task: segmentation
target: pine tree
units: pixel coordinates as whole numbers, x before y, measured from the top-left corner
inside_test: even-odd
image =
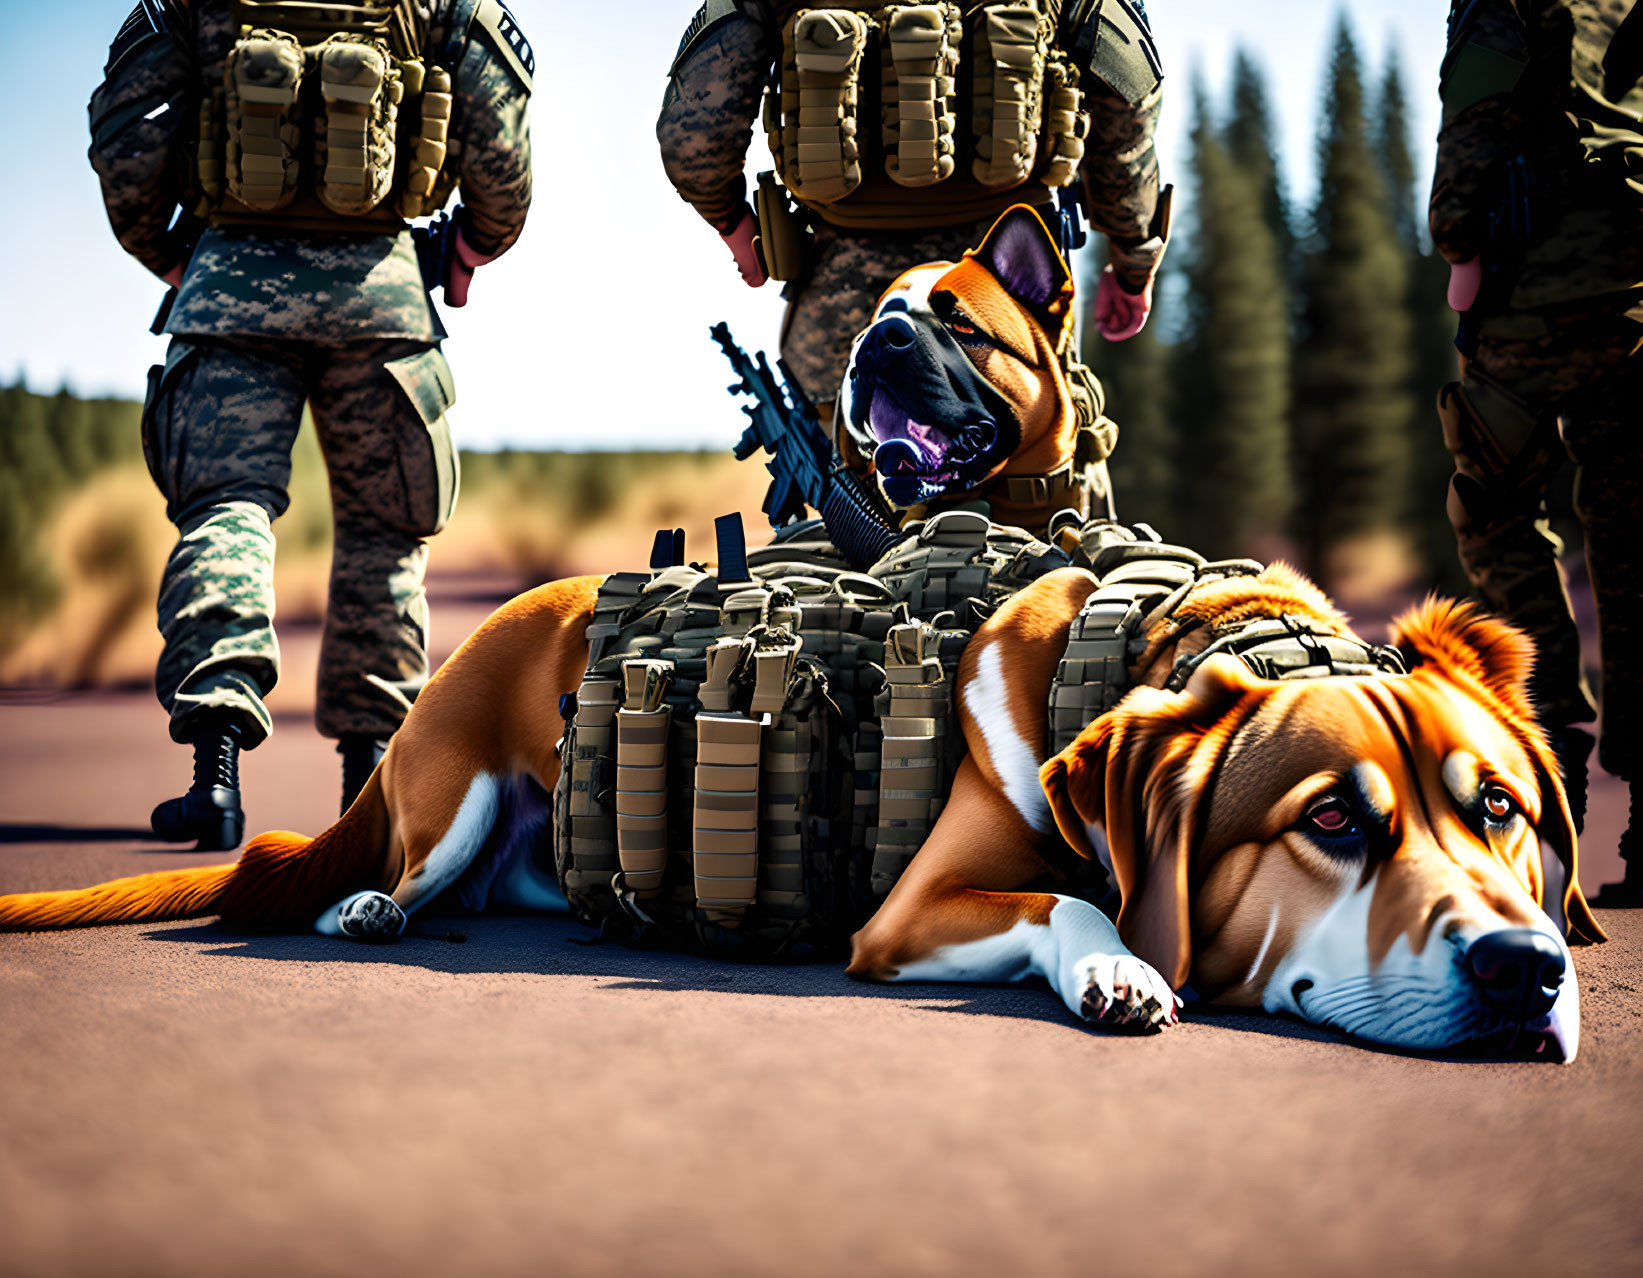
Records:
[[[1255,182],[1264,218],[1275,239],[1286,278],[1292,273],[1295,242],[1288,200],[1277,158],[1276,131],[1270,110],[1265,73],[1247,50],[1241,47],[1235,53],[1231,79],[1230,110],[1224,134],[1225,144],[1237,166]]]
[[[1285,530],[1292,494],[1288,439],[1289,383],[1289,316],[1278,245],[1262,206],[1263,192],[1273,190],[1270,177],[1238,164],[1215,123],[1201,83],[1195,83],[1192,173],[1195,190],[1190,244],[1184,255],[1188,328],[1178,353],[1176,383],[1182,390],[1179,430],[1183,444],[1181,527],[1192,545],[1215,556],[1250,551],[1271,555]]]
[[[1380,87],[1375,143],[1387,189],[1391,219],[1403,251],[1408,282],[1406,302],[1411,324],[1411,414],[1408,426],[1411,456],[1410,529],[1429,587],[1457,594],[1465,591],[1468,584],[1460,566],[1445,505],[1453,463],[1443,441],[1434,405],[1438,387],[1456,377],[1456,355],[1453,345],[1455,318],[1446,301],[1448,267],[1421,232],[1422,215],[1418,201],[1400,59],[1395,46],[1389,51]]]
[[[1410,321],[1406,306],[1407,266],[1390,214],[1381,162],[1374,153],[1366,127],[1360,58],[1344,16],[1337,29],[1318,145],[1319,188],[1309,235],[1302,247],[1302,336],[1296,354],[1296,452],[1305,504],[1298,513],[1297,532],[1314,572],[1322,572],[1327,551],[1352,537],[1401,528],[1409,479]]]

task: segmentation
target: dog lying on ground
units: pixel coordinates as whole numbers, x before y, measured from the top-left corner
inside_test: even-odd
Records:
[[[1430,603],[1401,619],[1394,639],[1415,662],[1409,674],[1266,680],[1235,655],[1201,655],[1231,629],[1259,618],[1300,618],[1316,633],[1351,637],[1344,620],[1312,584],[1280,564],[1258,574],[1204,578],[1143,624],[1146,645],[1128,669],[1133,691],[1052,758],[1043,759],[1045,703],[1074,619],[1098,582],[1078,567],[1052,572],[1005,603],[973,636],[959,670],[956,699],[968,753],[929,841],[853,944],[850,975],[874,981],[1000,981],[1043,976],[1074,1014],[1099,1025],[1150,1030],[1175,1022],[1183,993],[1233,1006],[1262,1007],[1393,1046],[1436,1049],[1504,1032],[1549,1057],[1572,1060],[1578,1045],[1578,989],[1565,938],[1603,940],[1578,887],[1575,836],[1561,782],[1524,690],[1533,648],[1517,631],[1464,605]],[[561,698],[578,687],[588,658],[587,627],[601,577],[547,584],[508,603],[482,625],[427,685],[357,802],[315,839],[280,831],[254,838],[237,864],[155,873],[84,889],[0,897],[0,928],[30,929],[218,915],[233,925],[386,940],[400,934],[409,915],[461,880],[466,904],[563,909],[557,881],[534,860],[531,845],[560,772]],[[966,358],[1020,365],[1022,401],[1066,405],[1065,385],[1039,315],[1058,262],[1009,260],[1033,252],[1029,235],[924,280],[920,310],[966,339]],[[1107,867],[1121,895],[1115,920],[1079,897],[1023,889],[1063,870],[1062,843]],[[1182,687],[1167,691],[1172,672],[1191,670]],[[1000,331],[1017,325],[1032,339],[1021,343]]]

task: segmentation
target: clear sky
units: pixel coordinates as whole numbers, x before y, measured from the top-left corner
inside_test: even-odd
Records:
[[[479,272],[467,310],[445,313],[459,394],[452,425],[466,447],[727,447],[741,420],[725,392],[729,370],[706,334],[711,322],[726,319],[744,346],[774,348],[782,307],[775,287],[747,290],[715,236],[669,188],[658,161],[652,129],[669,61],[697,0],[629,0],[619,5],[572,5],[565,0],[509,0],[538,55],[532,120],[537,192],[526,234],[507,258]],[[74,6],[6,4],[0,15],[0,78],[12,103],[28,105],[7,135],[10,198],[0,219],[0,270],[7,285],[0,313],[0,380],[22,373],[33,388],[141,396],[146,367],[163,358],[164,342],[146,331],[164,287],[123,254],[109,232],[86,151],[86,101],[100,78],[107,47],[133,0],[83,0]],[[1168,179],[1185,160],[1186,85],[1195,65],[1219,92],[1236,46],[1246,46],[1268,71],[1281,127],[1278,150],[1294,197],[1310,199],[1320,74],[1338,12],[1346,11],[1376,77],[1388,47],[1399,49],[1412,106],[1417,172],[1429,171],[1437,120],[1436,78],[1448,7],[1438,0],[1150,0],[1148,8],[1171,82],[1158,146]],[[760,138],[755,138],[749,170],[770,167]]]

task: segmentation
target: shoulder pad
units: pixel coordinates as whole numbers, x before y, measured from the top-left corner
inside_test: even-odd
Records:
[[[1078,67],[1086,69],[1132,107],[1143,101],[1157,88],[1163,77],[1162,66],[1141,0],[1098,0],[1077,6],[1068,25],[1070,51]]]
[[[139,0],[117,33],[110,47],[104,70],[105,78],[114,72],[119,65],[136,50],[157,39],[174,40],[181,18],[168,0]]]
[[[693,49],[705,41],[711,33],[739,14],[740,10],[734,0],[704,0],[687,26],[669,70],[670,77],[677,72],[679,66]]]
[[[501,0],[479,0],[469,30],[470,35],[476,32],[482,35],[514,73],[528,94],[533,88],[534,52],[513,14]]]
[[[1527,59],[1490,46],[1477,36],[1476,30],[1485,14],[1486,0],[1454,0],[1449,17],[1447,50],[1440,67],[1440,96],[1445,124],[1466,109],[1490,97],[1512,92],[1527,64]]]

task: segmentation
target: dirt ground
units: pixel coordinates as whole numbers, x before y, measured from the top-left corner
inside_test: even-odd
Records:
[[[311,936],[245,938],[201,922],[0,938],[0,1275],[885,1274],[1613,1274],[1643,1267],[1643,915],[1601,912],[1612,942],[1576,952],[1584,1012],[1582,1055],[1568,1067],[1403,1057],[1273,1018],[1196,1012],[1156,1039],[1113,1038],[1078,1026],[1045,988],[862,987],[834,967],[750,968],[595,944],[571,922],[514,916],[461,921],[465,942],[443,939],[448,923],[379,950]],[[0,892],[71,885],[203,860],[147,841],[147,809],[187,779],[187,753],[166,743],[162,713],[146,693],[0,697]],[[315,634],[290,630],[275,738],[244,761],[252,825],[315,831],[335,811],[337,760],[309,723]],[[1602,778],[1583,852],[1587,887],[1613,876],[1624,792]],[[434,623],[447,651],[486,611],[484,602],[444,597]]]

